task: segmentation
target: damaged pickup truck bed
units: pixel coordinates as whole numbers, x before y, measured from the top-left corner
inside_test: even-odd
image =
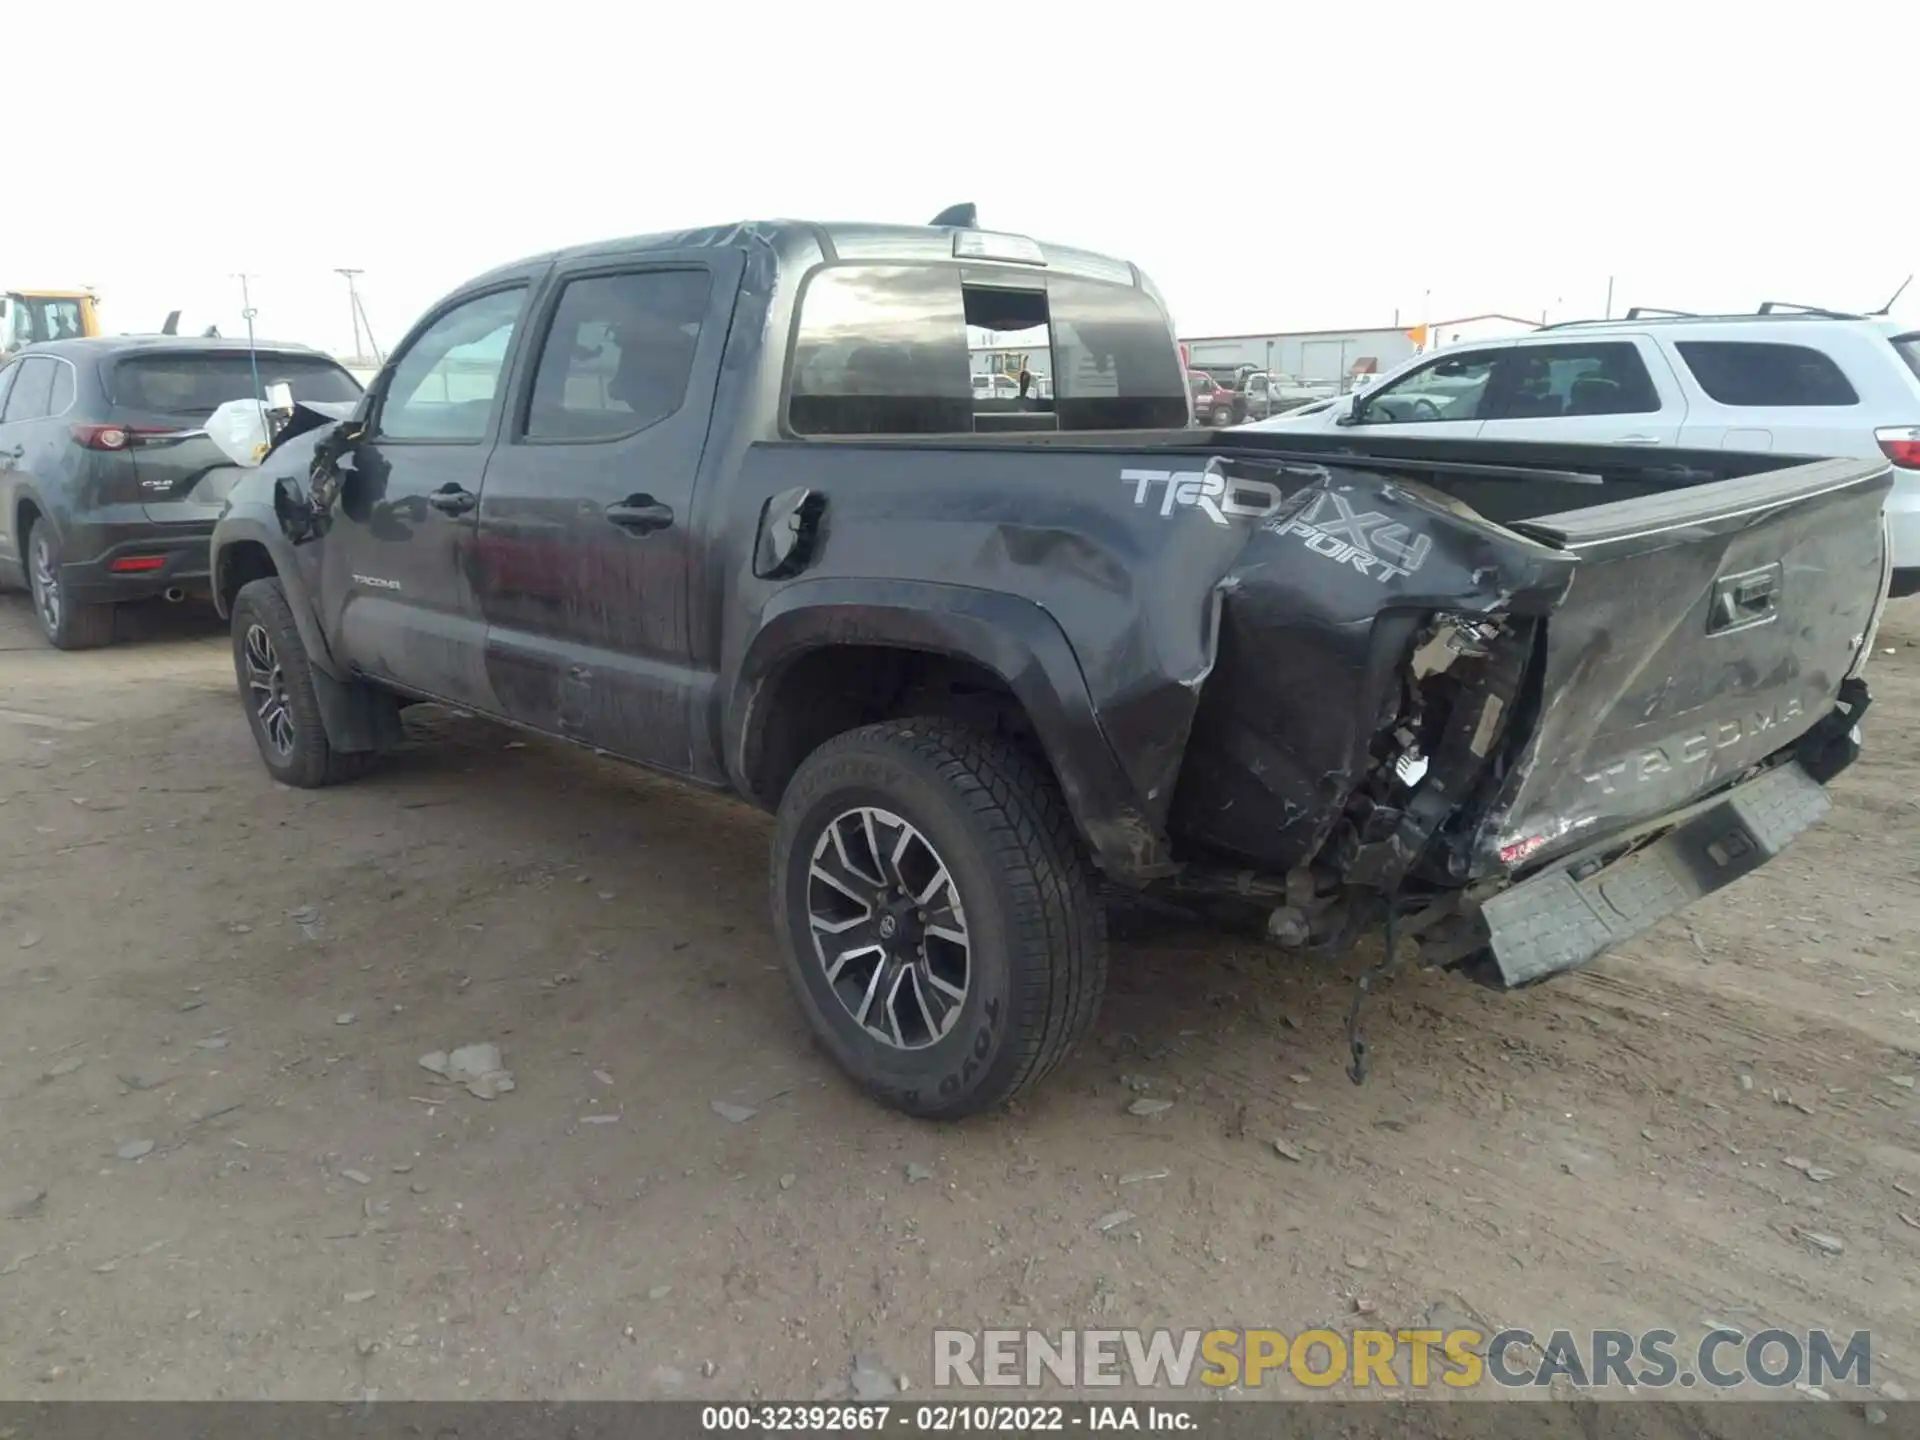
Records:
[[[1567,970],[1764,863],[1827,810],[1823,784],[1857,755],[1868,657],[1887,586],[1884,463],[1192,430],[1173,330],[1152,285],[1124,262],[966,227],[821,226],[779,222],[621,241],[533,258],[472,281],[425,316],[349,417],[301,411],[233,494],[212,542],[218,604],[232,619],[236,674],[262,758],[279,780],[310,787],[349,778],[398,738],[401,705],[439,700],[734,792],[778,813],[772,860],[773,917],[802,1009],[828,1049],[876,1097],[916,1115],[954,1117],[996,1104],[1040,1080],[1091,1026],[1106,973],[1103,884],[1255,911],[1282,946],[1333,956],[1384,930],[1384,958],[1357,983],[1355,1003],[1397,964],[1443,965],[1510,988]],[[975,400],[968,371],[968,329],[1044,332],[1055,380],[1045,400]]]

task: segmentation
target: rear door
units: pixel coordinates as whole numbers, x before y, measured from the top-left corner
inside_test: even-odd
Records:
[[[232,485],[243,474],[203,431],[207,421],[219,404],[259,394],[276,382],[288,383],[296,401],[350,403],[359,400],[362,388],[342,367],[324,355],[279,351],[211,350],[194,347],[153,346],[123,353],[101,367],[108,408],[98,419],[122,432],[139,499],[147,519],[159,524],[210,526],[218,517]]]
[[[1682,388],[1657,343],[1647,336],[1618,336],[1550,343],[1516,342],[1503,356],[1487,398],[1486,421],[1478,438],[1493,440],[1671,446],[1678,443],[1688,410]]]
[[[580,263],[556,273],[531,333],[515,410],[486,470],[472,574],[486,622],[488,676],[507,717],[681,773],[691,768],[692,671],[688,616],[692,501],[741,262],[737,253],[704,249],[620,263]]]

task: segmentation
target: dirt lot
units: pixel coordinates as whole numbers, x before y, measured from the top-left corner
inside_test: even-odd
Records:
[[[0,1387],[11,1397],[814,1397],[866,1351],[924,1390],[934,1325],[1159,1325],[1449,1324],[1873,1329],[1875,1374],[1920,1392],[1920,1102],[1910,1078],[1920,1066],[1920,604],[1896,604],[1880,643],[1868,759],[1840,781],[1836,819],[1763,874],[1572,979],[1511,999],[1435,975],[1406,978],[1369,1017],[1377,1073],[1363,1089],[1343,1078],[1346,980],[1185,928],[1149,928],[1123,943],[1095,1041],[1021,1110],[946,1129],[906,1121],[859,1099],[807,1040],[778,970],[765,899],[766,821],[745,809],[469,719],[435,715],[376,777],[326,794],[276,788],[256,761],[216,622],[174,611],[111,651],[61,656],[41,647],[17,595],[0,604]],[[499,1044],[517,1087],[488,1102],[436,1081],[419,1056],[483,1040]],[[1141,1092],[1176,1102],[1151,1119],[1127,1112]],[[714,1100],[757,1111],[730,1123]]]

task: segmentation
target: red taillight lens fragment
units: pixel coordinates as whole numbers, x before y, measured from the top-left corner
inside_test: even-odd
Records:
[[[1904,467],[1920,469],[1920,427],[1891,427],[1879,429],[1875,433],[1876,440],[1883,452],[1892,463]]]
[[[85,448],[104,451],[117,451],[125,449],[131,443],[128,427],[112,424],[77,424],[71,427],[71,432],[76,442]]]

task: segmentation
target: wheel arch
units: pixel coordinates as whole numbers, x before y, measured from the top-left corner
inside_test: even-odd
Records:
[[[342,678],[317,616],[307,584],[279,525],[245,514],[230,514],[219,521],[211,543],[209,571],[215,608],[222,618],[231,620],[233,603],[243,585],[257,579],[279,578],[310,662],[334,679]]]
[[[733,786],[760,805],[773,808],[804,755],[834,735],[873,721],[931,712],[973,718],[938,699],[943,694],[1003,728],[1025,731],[1059,783],[1076,827],[1102,871],[1126,883],[1141,883],[1172,868],[1166,842],[1107,739],[1077,658],[1056,621],[1037,605],[1020,597],[934,583],[824,579],[793,584],[778,593],[764,610],[731,680],[722,717],[722,752]]]

